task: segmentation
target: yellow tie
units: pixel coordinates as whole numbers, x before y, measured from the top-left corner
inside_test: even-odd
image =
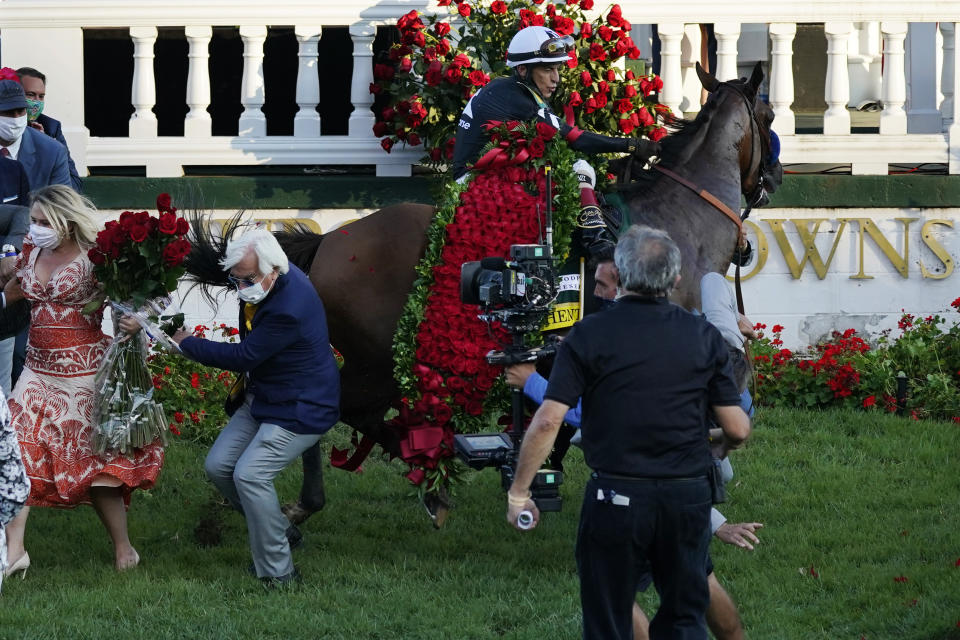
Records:
[[[252,330],[252,321],[256,313],[257,309],[257,305],[249,303],[244,303],[244,315],[246,328],[248,332]]]

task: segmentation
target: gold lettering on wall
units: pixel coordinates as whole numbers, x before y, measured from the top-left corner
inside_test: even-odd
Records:
[[[793,278],[800,279],[804,267],[808,260],[813,267],[819,279],[824,279],[835,254],[840,239],[846,226],[846,219],[840,219],[831,248],[826,260],[824,261],[815,243],[816,236],[822,223],[830,221],[826,218],[815,218],[811,219],[790,219],[798,234],[804,249],[803,259],[798,260],[790,244],[783,227],[784,219],[764,219],[769,225]],[[812,231],[808,226],[812,221],[814,225]]]
[[[953,271],[955,265],[948,251],[933,237],[932,228],[935,225],[943,225],[952,228],[954,225],[952,220],[941,219],[927,220],[923,225],[921,231],[921,238],[923,242],[930,250],[943,264],[944,268],[942,273],[932,272],[921,262],[920,267],[921,273],[923,278],[936,279],[943,279],[949,276]]]
[[[857,274],[850,276],[851,279],[870,279],[874,278],[864,273],[864,239],[868,234],[904,279],[908,277],[909,241],[909,225],[918,218],[894,218],[903,224],[903,256],[900,256],[871,219],[867,218],[841,218],[840,222],[857,222],[860,228],[859,241],[859,270]]]
[[[763,269],[767,261],[769,254],[769,244],[766,236],[758,225],[750,220],[746,220],[743,225],[753,232],[755,240],[752,241],[756,258],[749,273],[741,273],[741,281],[746,281],[754,276]],[[732,282],[736,279],[730,276],[726,276],[728,281]]]

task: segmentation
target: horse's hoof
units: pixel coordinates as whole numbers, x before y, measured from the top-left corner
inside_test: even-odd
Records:
[[[282,506],[281,509],[284,515],[292,525],[299,525],[308,519],[315,511],[306,508],[299,502],[294,503],[289,503]]]
[[[435,529],[440,529],[443,525],[452,507],[447,493],[444,489],[439,492],[430,492],[425,495],[423,501],[424,506],[432,522]]]

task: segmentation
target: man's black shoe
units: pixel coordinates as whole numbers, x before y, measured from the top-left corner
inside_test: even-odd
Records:
[[[285,532],[291,551],[292,551],[303,545],[303,534],[296,525],[290,525]]]
[[[287,589],[297,586],[302,582],[302,576],[298,569],[294,568],[293,571],[282,576],[272,577],[265,577],[259,579],[266,591]]]

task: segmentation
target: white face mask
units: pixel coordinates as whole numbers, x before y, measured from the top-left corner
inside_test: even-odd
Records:
[[[36,246],[47,249],[54,249],[60,245],[61,239],[58,233],[52,228],[40,226],[35,224],[30,224],[30,234],[33,241]]]
[[[268,294],[270,290],[264,290],[263,285],[264,276],[256,283],[238,290],[238,297],[246,303],[256,304],[263,300]]]
[[[0,116],[0,140],[11,143],[15,142],[19,140],[27,126],[28,118],[26,115],[18,117]]]

